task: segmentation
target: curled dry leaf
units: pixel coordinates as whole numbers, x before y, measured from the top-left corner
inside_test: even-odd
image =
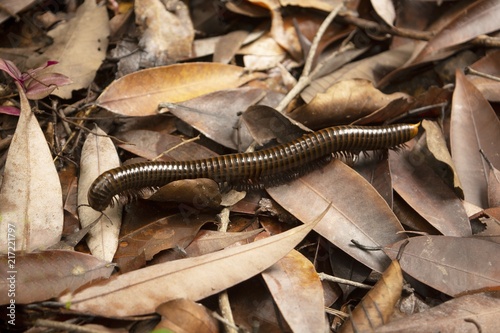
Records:
[[[222,196],[218,185],[214,180],[205,178],[199,178],[195,179],[187,179],[176,181],[174,181],[163,186],[150,196],[145,196],[144,198],[152,201],[165,202],[169,201],[182,202],[191,204],[199,209],[212,208],[216,208],[220,206],[222,200]]]
[[[139,0],[137,0],[134,5],[136,23],[142,31],[142,35],[138,45],[142,48],[141,62],[144,67],[149,67],[166,65],[180,59],[188,58],[192,53],[192,45],[194,38],[194,30],[189,13],[188,7],[181,1]]]
[[[409,96],[403,93],[395,93],[388,95],[375,88],[370,81],[362,79],[349,79],[340,81],[329,87],[325,93],[318,93],[309,103],[294,110],[288,115],[294,119],[311,128],[322,128],[333,125],[348,124],[377,110],[385,106],[396,99],[409,98]]]
[[[380,272],[385,270],[390,263],[389,257],[379,251],[368,252],[351,245],[351,240],[355,239],[360,243],[367,246],[383,246],[405,238],[400,232],[404,230],[396,217],[384,200],[368,182],[357,173],[339,160],[335,160],[320,170],[315,171],[292,182],[281,186],[267,189],[268,192],[275,201],[301,221],[306,223],[312,219],[311,212],[322,212],[331,203],[330,209],[317,225],[314,230],[348,254],[367,266]]]
[[[410,239],[400,259],[400,265],[404,272],[423,283],[444,293],[453,296],[472,291],[488,288],[498,288],[500,284],[500,257],[496,254],[500,249],[500,244],[480,239],[443,236],[419,236]],[[398,242],[387,247],[384,251],[393,258],[397,255],[402,242]]]
[[[9,149],[0,191],[0,232],[6,237],[10,235],[15,236],[15,249],[28,252],[49,247],[60,241],[63,227],[63,209],[61,184],[47,142],[35,116],[32,112],[28,101],[21,86],[16,82],[21,101],[21,114]],[[0,244],[0,253],[7,253],[9,244],[3,240]]]
[[[395,10],[393,2],[390,0],[371,0],[371,3],[376,13],[383,19],[385,23],[392,26],[396,17],[396,10]]]
[[[272,266],[263,272],[262,275],[281,313],[293,332],[325,332],[327,327],[327,323],[325,319],[324,304],[325,303],[321,281],[312,263],[298,251],[293,250]]]
[[[15,267],[16,271],[15,278],[15,299],[16,303],[25,304],[47,300],[51,298],[57,297],[64,291],[73,291],[85,284],[98,279],[109,277],[114,269],[114,265],[90,255],[78,252],[59,250],[51,250],[42,252],[30,253],[17,253],[15,259]],[[9,284],[5,282],[13,283],[9,279],[9,274],[5,268],[0,273],[0,277],[3,281],[0,285],[0,304],[9,304],[8,292]],[[8,256],[0,256],[0,265],[3,267],[8,267]]]
[[[395,304],[400,298],[403,286],[403,278],[401,268],[397,260],[393,260],[391,264],[383,274],[379,281],[375,285],[363,298],[353,311],[349,319],[342,326],[340,333],[363,332],[376,332],[377,328],[387,323],[395,308]]]
[[[444,172],[440,170],[443,174],[450,175],[452,179],[444,179],[448,185],[452,186],[457,194],[463,199],[463,191],[461,187],[460,181],[447,146],[443,131],[435,121],[423,120],[422,122],[422,126],[425,130],[427,147],[437,161],[441,162],[441,169],[443,164],[447,170]]]
[[[292,229],[284,233],[248,244],[193,258],[189,258],[155,265],[120,275],[102,283],[96,284],[72,294],[67,294],[61,297],[60,301],[68,304],[73,310],[107,316],[117,317],[139,315],[153,312],[157,306],[172,299],[183,298],[194,300],[199,300],[224,290],[261,272],[291,251],[310,231],[314,227],[315,221]]]
[[[135,72],[124,76],[110,84],[99,97],[96,101],[98,105],[113,112],[128,116],[144,116],[157,114],[158,105],[163,102],[178,103],[212,92],[237,87],[259,76],[258,74],[245,74],[245,69],[237,66],[213,63],[184,63],[167,66],[151,68]]]
[[[100,128],[96,127],[95,131],[88,135],[82,149],[80,165],[80,174],[78,186],[78,205],[88,205],[88,200],[87,196],[90,186],[97,177],[104,172],[120,165],[120,161],[113,143]],[[109,207],[104,210],[105,217],[98,212],[87,206],[81,206],[79,210],[79,215],[82,227],[85,227],[100,217],[100,221],[89,232],[87,239],[87,243],[93,255],[103,260],[112,261],[118,245],[118,237],[120,230],[122,214],[122,206],[118,203],[113,207]]]
[[[63,73],[71,79],[74,83],[60,87],[51,93],[62,98],[71,98],[72,91],[88,87],[93,80],[99,67],[105,58],[108,44],[109,28],[109,23],[107,12],[105,6],[98,6],[94,0],[85,0],[83,4],[78,8],[74,17],[68,21],[60,23],[52,30],[47,34],[55,41],[40,55],[36,54],[28,59],[28,67],[35,67],[49,60],[57,60],[59,63],[57,67],[48,71]]]
[[[463,296],[443,303],[426,311],[420,312],[399,320],[394,321],[377,329],[377,333],[398,333],[403,332],[408,333],[433,332],[447,333],[466,332],[474,333],[477,332],[496,332],[498,329],[498,319],[500,315],[500,292],[495,291]]]
[[[450,141],[452,157],[465,194],[465,200],[484,208],[488,208],[487,189],[487,181],[488,167],[480,152],[481,149],[487,158],[496,168],[500,168],[500,154],[498,154],[498,144],[500,140],[500,122],[494,111],[490,105],[473,84],[469,82],[462,72],[456,71],[456,86],[453,98],[451,118]]]
[[[157,307],[156,312],[162,316],[161,320],[154,329],[166,329],[178,333],[190,333],[194,332],[207,333],[215,333],[219,332],[219,328],[217,320],[212,315],[211,311],[202,305],[186,299],[177,299],[162,304]]]

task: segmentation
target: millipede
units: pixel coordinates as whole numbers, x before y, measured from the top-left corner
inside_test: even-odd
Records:
[[[335,126],[306,134],[290,142],[254,152],[229,154],[216,157],[186,161],[155,161],[136,163],[115,168],[103,173],[92,183],[88,193],[88,203],[95,210],[102,211],[108,206],[113,204],[113,200],[118,196],[125,196],[140,193],[144,189],[160,187],[176,180],[202,178],[209,178],[230,188],[245,189],[260,188],[278,185],[290,179],[298,177],[320,165],[329,161],[334,154],[348,155],[366,151],[393,148],[397,148],[418,134],[419,124],[395,124],[383,126]]]

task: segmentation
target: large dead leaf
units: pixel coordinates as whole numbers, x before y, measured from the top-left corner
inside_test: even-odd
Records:
[[[113,265],[87,254],[72,251],[55,250],[24,254],[18,252],[15,257],[15,274],[4,269],[0,273],[0,277],[3,281],[0,285],[0,304],[9,304],[8,291],[10,282],[15,284],[15,299],[16,303],[27,303],[43,301],[52,298],[57,297],[63,292],[68,290],[73,291],[85,284],[92,281],[103,278],[108,278],[114,269]],[[2,267],[8,267],[7,264],[13,262],[5,255],[0,257],[0,263]],[[12,273],[14,277],[13,282],[7,279],[12,277]]]
[[[397,333],[401,332],[410,333],[430,332],[451,333],[461,332],[466,333],[471,333],[479,332],[496,332],[498,329],[498,319],[500,315],[500,293],[496,291],[463,296],[449,301],[425,311],[392,322],[377,329],[377,333]]]
[[[0,242],[0,253],[6,253],[12,249],[6,240],[13,241],[10,237],[15,237],[15,249],[30,252],[37,249],[44,249],[58,242],[61,238],[63,223],[62,191],[58,175],[50,151],[43,133],[24,93],[22,88],[17,85],[21,101],[21,111],[16,130],[12,139],[5,166],[0,192],[0,231],[4,236],[4,241]]]
[[[463,238],[443,236],[418,236],[410,239],[400,259],[400,264],[403,271],[419,281],[444,293],[452,296],[471,291],[486,288],[498,288],[500,284],[500,258],[497,254],[500,249],[500,244],[484,240],[472,238]],[[397,254],[401,243],[399,242],[386,248],[386,253],[394,258]]]
[[[236,150],[245,151],[252,142],[252,139],[245,126],[241,126],[239,115],[250,106],[255,104],[263,98],[266,93],[264,90],[256,88],[240,88],[214,92],[181,103],[177,105],[167,108],[173,114],[199,131],[207,137],[224,146]]]
[[[96,127],[95,131],[88,135],[82,149],[80,164],[80,174],[78,186],[78,205],[88,205],[88,200],[87,196],[90,186],[97,177],[104,172],[120,166],[120,161],[114,145],[111,139],[100,128]],[[87,206],[81,206],[79,210],[79,216],[82,227],[86,227],[100,217],[100,221],[88,232],[87,243],[92,254],[98,258],[111,262],[117,249],[122,215],[122,205],[118,203],[112,207],[109,207],[104,210],[105,216],[101,216],[101,212],[96,211]]]
[[[456,195],[432,169],[426,164],[422,153],[417,150],[400,153],[390,151],[390,162],[394,189],[410,206],[430,223],[434,227],[445,235],[452,236],[471,236],[471,231],[470,224],[466,213],[461,201]]]
[[[314,212],[322,212],[331,204],[327,213],[316,226],[314,230],[345,252],[364,264],[380,272],[385,270],[390,263],[389,258],[379,251],[364,251],[352,245],[351,240],[354,239],[365,246],[383,246],[406,237],[399,233],[403,228],[385,201],[368,182],[353,170],[337,159],[323,168],[285,185],[267,189],[268,193],[283,207],[304,223],[311,221],[315,216]]]
[[[456,87],[453,97],[451,120],[450,141],[452,157],[464,191],[466,201],[484,208],[488,208],[487,191],[487,185],[488,165],[480,153],[481,149],[494,167],[500,168],[500,154],[498,154],[498,144],[500,140],[500,123],[494,111],[488,102],[460,71],[457,71]]]
[[[496,0],[485,0],[472,3],[464,9],[446,25],[426,44],[424,48],[412,62],[417,63],[426,62],[441,58],[447,54],[451,48],[474,38],[480,35],[489,33],[500,29],[500,20],[497,19],[500,15],[500,3]]]
[[[32,56],[29,60],[29,67],[35,67],[40,65],[48,60],[55,60],[59,62],[57,68],[52,70],[61,73],[69,77],[73,83],[56,89],[52,94],[64,98],[71,98],[72,91],[88,87],[93,80],[98,69],[105,58],[108,44],[109,28],[109,22],[105,6],[98,6],[94,0],[86,0],[78,9],[75,16],[67,22],[61,23],[47,34],[54,39],[54,43],[47,48],[41,55]]]
[[[373,112],[387,105],[392,101],[403,98],[410,98],[407,94],[401,93],[385,94],[374,87],[372,82],[364,79],[341,80],[329,87],[325,93],[318,93],[309,103],[290,112],[289,116],[307,126],[311,128],[322,128],[333,125],[348,124]]]
[[[313,264],[298,251],[293,250],[268,269],[261,273],[281,313],[293,331],[294,332],[320,332],[324,331],[327,324],[325,320],[323,287]]]
[[[113,112],[129,116],[143,116],[156,114],[159,103],[165,102],[176,103],[188,100],[211,92],[238,87],[256,77],[252,74],[245,74],[245,68],[235,66],[215,63],[185,63],[161,67],[151,68],[129,74],[115,81],[107,87],[97,100],[98,105]]]
[[[353,311],[349,319],[342,326],[340,333],[361,332],[374,332],[380,326],[387,323],[394,310],[395,304],[400,298],[403,287],[403,278],[401,268],[397,260],[393,260],[391,264],[383,274],[379,281],[375,285],[363,298]]]
[[[176,298],[185,298],[193,300],[198,300],[217,293],[251,277],[266,269],[293,249],[307,234],[314,227],[315,221],[292,229],[286,232],[250,244],[228,249],[198,257],[179,260],[155,265],[117,276],[107,281],[89,287],[73,294],[64,295],[60,300],[68,304],[73,310],[97,314],[101,316],[129,316],[150,313],[160,304]]]

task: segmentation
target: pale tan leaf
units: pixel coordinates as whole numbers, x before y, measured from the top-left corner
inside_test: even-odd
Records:
[[[324,332],[327,327],[324,310],[324,297],[322,284],[313,264],[298,251],[293,250],[272,266],[263,272],[262,275],[281,313],[291,328],[293,332]]]
[[[178,103],[212,92],[237,87],[257,77],[257,74],[245,74],[245,68],[235,66],[215,63],[185,63],[167,66],[151,68],[129,74],[115,81],[107,87],[97,100],[98,105],[113,112],[129,116],[144,116],[156,114],[159,104],[163,102]]]
[[[0,231],[7,240],[7,235],[15,236],[15,249],[31,252],[37,249],[44,249],[60,241],[63,225],[63,208],[61,184],[50,151],[43,133],[24,93],[22,88],[18,85],[18,89],[21,100],[21,111],[16,130],[12,139],[5,166],[0,195]],[[3,240],[0,244],[0,253],[8,253],[8,242]],[[13,229],[12,233],[7,231]]]
[[[286,232],[250,244],[228,249],[198,257],[179,260],[155,265],[117,276],[103,283],[94,285],[73,294],[64,295],[59,301],[69,304],[71,309],[88,313],[98,314],[102,316],[129,316],[150,313],[160,304],[176,298],[185,298],[193,300],[198,300],[222,291],[263,271],[292,250],[307,234],[315,226],[315,221],[292,229]]]
[[[113,143],[100,128],[96,127],[95,131],[88,135],[82,149],[80,165],[80,174],[78,186],[78,205],[84,205],[88,205],[88,200],[87,196],[90,186],[97,177],[104,172],[120,165],[120,161]],[[122,214],[122,206],[118,203],[112,207],[109,207],[104,210],[106,217],[102,216],[99,222],[89,232],[87,239],[87,244],[93,255],[101,259],[111,262],[118,246],[118,237],[120,230]],[[101,216],[101,212],[96,211],[91,208],[86,206],[82,206],[79,210],[79,215],[82,227],[86,227]]]
[[[376,13],[383,19],[385,23],[392,26],[396,17],[396,13],[393,2],[390,0],[371,0],[371,3]]]
[[[69,77],[73,83],[56,89],[52,94],[63,98],[71,98],[72,91],[88,87],[93,80],[97,71],[105,57],[108,45],[109,27],[107,12],[105,6],[98,6],[94,0],[86,0],[78,9],[75,16],[67,22],[61,23],[47,34],[54,39],[54,43],[47,48],[41,55],[32,56],[29,60],[29,67],[35,67],[44,63],[48,60],[55,60],[59,62],[57,68],[48,70],[61,73]]]

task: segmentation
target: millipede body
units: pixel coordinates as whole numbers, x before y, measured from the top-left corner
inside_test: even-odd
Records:
[[[90,206],[97,211],[102,211],[112,203],[114,197],[147,188],[160,187],[175,180],[201,178],[209,178],[231,187],[247,189],[255,187],[261,187],[277,185],[288,179],[294,178],[312,169],[312,167],[331,159],[332,154],[355,154],[363,151],[384,149],[397,147],[414,137],[418,131],[418,124],[397,124],[393,125],[368,127],[360,126],[343,126],[331,127],[306,134],[299,138],[290,142],[262,150],[248,153],[237,153],[204,159],[171,162],[155,161],[132,164],[116,168],[105,172],[96,179],[91,186],[88,193],[88,201]]]

